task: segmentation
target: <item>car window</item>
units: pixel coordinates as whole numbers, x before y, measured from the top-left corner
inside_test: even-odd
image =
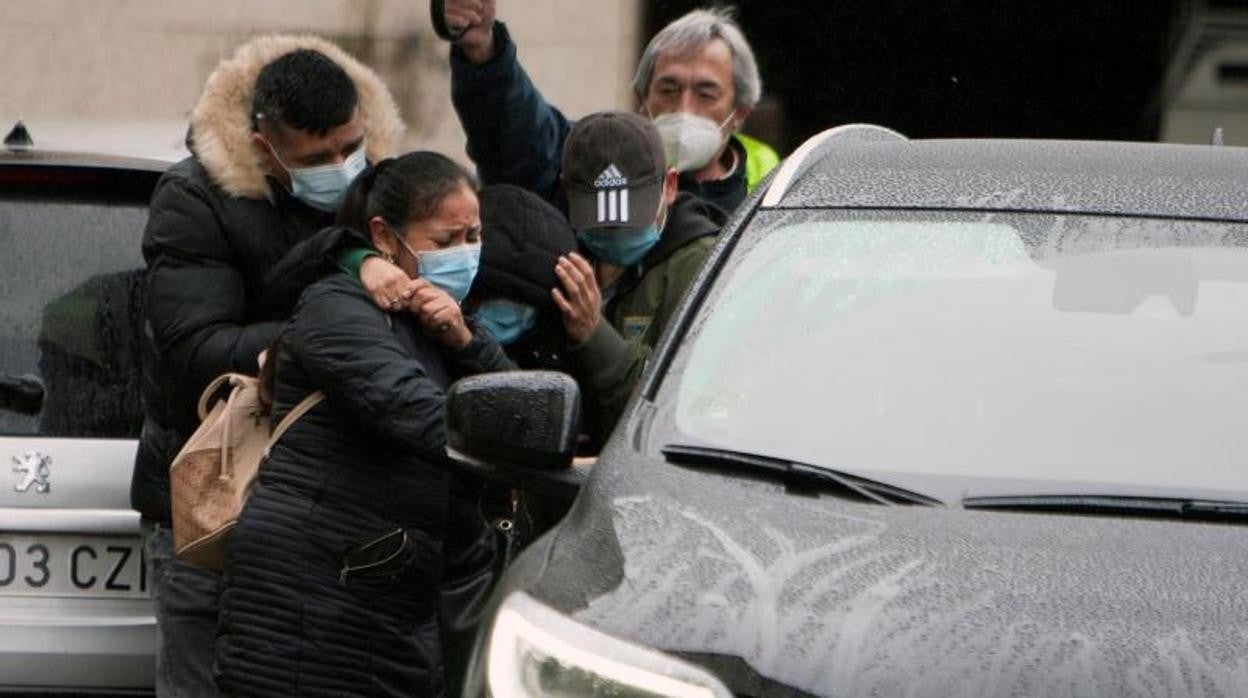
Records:
[[[67,196],[65,188],[50,187],[46,197],[28,191],[0,196],[0,330],[0,375],[37,377],[46,388],[42,412],[31,416],[0,409],[0,434],[118,438],[137,436],[140,425],[138,323],[142,279],[141,236],[146,220],[146,200],[132,195],[121,200],[79,189]]]
[[[869,475],[964,476],[1248,492],[1248,429],[1248,227],[1207,222],[1056,215],[826,212],[762,213],[743,238],[705,302],[660,388],[660,419],[680,434],[663,437],[797,460]]]

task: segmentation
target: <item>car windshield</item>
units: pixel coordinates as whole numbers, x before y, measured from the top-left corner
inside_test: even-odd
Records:
[[[1248,496],[1248,227],[1239,224],[1099,216],[933,212],[768,211],[754,219],[711,290],[662,383],[658,397],[660,438],[807,462],[934,492],[915,483],[962,479],[953,491],[966,493],[966,480],[998,483],[995,491],[1122,492],[1150,495],[1178,490],[1237,499]]]

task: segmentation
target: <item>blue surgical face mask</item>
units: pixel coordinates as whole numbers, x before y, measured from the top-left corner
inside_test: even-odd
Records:
[[[536,326],[537,316],[537,309],[533,306],[504,299],[489,299],[481,303],[473,314],[477,323],[488,331],[501,346],[510,345]]]
[[[658,242],[666,220],[666,210],[659,217],[659,221],[645,228],[633,230],[604,229],[584,230],[578,231],[578,238],[586,247],[596,260],[619,266],[627,267],[639,263]]]
[[[418,262],[419,276],[446,292],[458,302],[462,302],[469,292],[479,266],[481,243],[464,244],[441,250],[415,252],[398,233],[392,230],[396,239]]]
[[[291,192],[293,196],[318,209],[330,212],[336,211],[351,183],[367,166],[365,147],[363,143],[341,163],[311,167],[291,168],[278,158],[278,162],[288,171],[291,179]],[[276,158],[276,151],[271,148]]]

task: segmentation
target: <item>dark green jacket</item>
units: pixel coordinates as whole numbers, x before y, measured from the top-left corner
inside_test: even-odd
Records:
[[[614,293],[602,312],[605,319],[585,343],[572,350],[584,378],[589,400],[593,401],[601,416],[600,437],[604,437],[613,429],[642,373],[646,362],[713,246],[726,217],[719,208],[687,193],[680,193],[677,197],[659,242],[638,265],[628,270],[616,284]]]

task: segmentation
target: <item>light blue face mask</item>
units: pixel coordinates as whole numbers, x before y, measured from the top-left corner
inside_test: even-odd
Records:
[[[473,315],[478,324],[486,329],[500,345],[506,346],[513,343],[536,326],[537,316],[537,309],[533,306],[505,299],[497,298],[483,301],[477,308]]]
[[[660,232],[657,225],[653,224],[643,229],[630,231],[608,230],[583,230],[578,232],[578,238],[586,247],[596,260],[619,266],[627,267],[639,263],[660,239]]]
[[[367,166],[365,147],[362,143],[357,149],[340,164],[330,164],[312,167],[292,168],[288,166],[278,158],[279,163],[286,168],[291,178],[291,192],[293,196],[318,209],[330,212],[336,211],[351,183]]]
[[[480,242],[459,245],[443,250],[418,252],[413,250],[397,232],[390,230],[397,240],[418,262],[419,276],[446,292],[459,303],[467,296],[479,266],[481,246]]]

